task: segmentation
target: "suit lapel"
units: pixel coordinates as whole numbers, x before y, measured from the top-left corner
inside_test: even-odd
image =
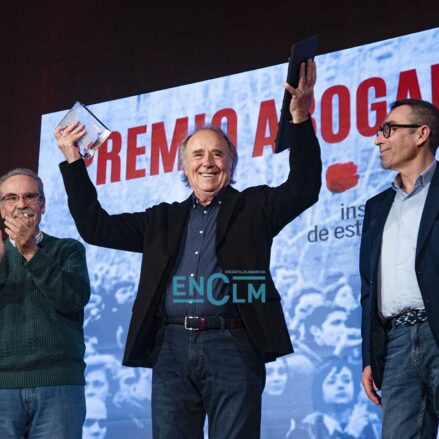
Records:
[[[178,247],[181,241],[181,240],[186,222],[188,213],[192,203],[192,196],[191,196],[181,203],[174,205],[168,218],[167,233],[168,231],[167,250],[168,255],[174,255],[178,251]]]
[[[439,213],[439,163],[438,163],[435,171],[432,178],[422,214],[419,230],[417,244],[416,255],[417,257],[426,241],[429,234],[431,228],[435,219]]]
[[[370,257],[371,267],[377,267],[378,261],[380,255],[382,238],[384,228],[387,218],[395,197],[396,193],[393,189],[389,189],[386,194],[377,207],[376,221],[375,226],[372,233],[371,240],[372,240]],[[377,273],[377,270],[373,269],[373,273]]]

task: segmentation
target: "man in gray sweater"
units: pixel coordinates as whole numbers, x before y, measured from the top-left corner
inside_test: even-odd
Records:
[[[40,230],[39,225],[45,210],[45,200],[42,180],[32,171],[27,169],[15,169],[0,178],[0,211],[8,238],[5,242],[0,238],[0,435],[2,439],[23,437],[36,438],[79,439],[82,435],[82,426],[85,418],[84,373],[84,362],[83,309],[91,295],[84,248],[78,241],[71,239],[60,239],[47,235]]]

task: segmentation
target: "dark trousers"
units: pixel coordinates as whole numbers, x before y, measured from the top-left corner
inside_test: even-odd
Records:
[[[189,331],[180,325],[168,325],[165,329],[163,343],[157,362],[153,368],[152,387],[152,418],[154,439],[202,439],[206,413],[208,418],[209,439],[256,439],[260,438],[261,398],[265,382],[265,366],[263,357],[249,337],[245,329],[196,331]]]

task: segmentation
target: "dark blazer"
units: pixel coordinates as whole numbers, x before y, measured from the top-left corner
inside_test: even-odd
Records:
[[[269,269],[272,240],[284,226],[317,201],[321,183],[321,169],[320,150],[311,122],[292,125],[294,144],[290,149],[290,172],[287,181],[275,188],[264,185],[250,188],[240,192],[229,186],[225,190],[217,222],[216,249],[218,260],[223,270],[256,270],[266,272],[266,304],[259,301],[237,305],[241,316],[250,335],[268,361],[293,351],[280,302],[280,296],[273,282]],[[83,160],[69,164],[65,162],[60,165],[68,197],[69,208],[81,235],[88,243],[105,247],[143,253],[140,279],[125,349],[123,365],[151,367],[160,348],[163,320],[158,318],[158,307],[163,299],[166,285],[175,264],[181,238],[191,204],[191,197],[182,202],[162,203],[139,213],[110,215],[100,207],[95,189],[87,174]],[[247,283],[242,280],[237,289],[239,298],[247,298]]]
[[[363,356],[363,367],[371,365],[374,381],[377,386],[381,387],[384,369],[387,341],[387,333],[378,313],[377,298],[378,265],[380,256],[383,231],[386,220],[396,194],[394,189],[390,188],[368,200],[366,204],[360,252],[360,265],[361,285]],[[429,324],[436,342],[439,346],[439,182],[439,166],[437,166],[430,185],[421,219],[416,250],[415,269],[418,282],[426,310]]]

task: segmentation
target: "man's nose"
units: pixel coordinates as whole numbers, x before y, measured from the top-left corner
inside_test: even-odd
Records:
[[[210,154],[205,154],[203,158],[203,165],[207,166],[211,166],[212,164],[212,156],[211,158]]]
[[[16,206],[20,208],[26,207],[27,205],[24,199],[24,196],[20,196],[18,199],[18,201]]]
[[[383,142],[384,137],[382,132],[380,132],[376,137],[374,143],[376,146],[380,146]]]

